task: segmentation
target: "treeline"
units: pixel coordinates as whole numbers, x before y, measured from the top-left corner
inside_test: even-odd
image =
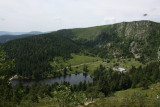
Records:
[[[3,84],[3,86],[6,86],[2,88],[1,86],[1,90],[0,94],[3,96],[0,96],[0,106],[3,107],[13,107],[18,105],[21,106],[32,106],[33,103],[38,103],[42,100],[49,99],[53,101],[51,102],[55,104],[54,105],[59,107],[62,106],[71,106],[75,105],[75,106],[79,105],[83,105],[85,100],[86,96],[84,92],[85,91],[79,91],[73,92],[73,91],[70,84],[65,82],[61,84],[56,83],[52,85],[47,85],[43,84],[35,83],[30,86],[23,86],[23,84],[21,82],[14,87],[12,87],[11,85]]]
[[[103,98],[110,95],[114,92],[120,90],[124,90],[130,88],[142,87],[143,89],[147,89],[150,84],[155,83],[160,81],[160,62],[153,62],[144,67],[141,67],[141,66],[137,68],[133,67],[132,68],[129,72],[124,73],[122,72],[114,71],[111,69],[107,69],[101,65],[95,70],[93,75],[94,79],[93,83],[91,83],[87,84],[85,80],[83,83],[81,82],[77,85],[72,85],[72,87],[69,83],[65,82],[61,84],[56,83],[50,86],[51,85],[37,84],[35,83],[31,86],[25,86],[24,87],[20,80],[20,82],[17,86],[13,87],[11,85],[9,82],[9,78],[14,74],[11,73],[15,70],[14,64],[14,60],[7,60],[7,58],[4,52],[0,49],[0,63],[1,61],[0,68],[0,106],[2,107],[11,106],[15,106],[19,105],[22,106],[26,105],[30,106],[34,103],[38,103],[42,100],[46,98],[49,98],[52,102],[58,106],[71,106],[83,105],[86,97],[88,98],[92,97],[93,98]]]
[[[24,87],[20,82],[16,87],[11,88],[14,94],[14,99],[17,104],[23,104],[23,100],[27,101],[36,102],[38,103],[40,99],[42,99],[48,97],[52,99],[54,99],[58,98],[58,100],[53,100],[56,101],[60,101],[56,104],[61,104],[63,101],[65,105],[69,104],[74,105],[73,102],[77,105],[80,104],[84,104],[85,97],[86,98],[103,98],[111,95],[116,91],[125,90],[125,89],[142,87],[144,89],[148,89],[150,84],[152,84],[160,81],[160,62],[153,62],[144,67],[145,68],[140,67],[138,68],[132,67],[132,69],[128,72],[124,73],[122,72],[114,71],[111,69],[106,69],[101,65],[95,70],[93,75],[94,79],[93,83],[81,82],[77,85],[70,85],[69,83],[65,82],[61,84],[56,83],[50,86],[51,85],[38,84],[34,84],[31,86]],[[66,94],[67,96],[62,96]]]
[[[141,67],[136,68],[133,66],[129,72],[122,73],[117,71],[113,71],[112,69],[107,70],[102,66],[101,66],[96,70],[94,72],[94,85],[92,85],[96,88],[91,88],[96,92],[92,92],[95,93],[102,92],[106,96],[116,91],[123,90],[130,88],[134,88],[143,87],[141,88],[146,89],[150,88],[148,87],[149,85],[160,81],[160,62],[153,62],[144,67],[139,66]]]
[[[160,62],[152,62],[144,67],[140,66],[141,67],[136,68],[133,66],[130,70],[129,72],[124,72],[114,71],[111,69],[106,69],[101,65],[95,70],[93,76],[94,80],[93,83],[86,84],[86,82],[82,83],[77,84],[79,85],[74,85],[71,87],[72,91],[85,91],[85,93],[88,97],[92,97],[96,98],[99,97],[103,97],[108,96],[116,91],[125,90],[125,89],[134,88],[138,88],[142,87],[142,89],[146,89],[150,88],[148,86],[152,84],[156,83],[160,81]]]
[[[32,106],[32,103],[38,103],[39,101],[39,99],[47,98],[48,97],[52,99],[52,101],[55,105],[56,106],[75,105],[80,105],[84,104],[84,102],[85,94],[80,92],[72,93],[70,85],[67,83],[62,84],[60,85],[56,83],[51,86],[47,85],[36,84],[36,83],[31,86],[23,86],[20,79],[19,85],[18,83],[15,87],[12,87],[12,85],[9,80],[14,74],[15,67],[14,64],[14,60],[8,60],[6,55],[4,51],[0,48],[0,107],[14,107],[18,105],[21,106]]]
[[[30,78],[34,78],[38,79],[47,77],[48,74],[51,73],[52,67],[51,69],[50,63],[53,59],[53,57],[57,56],[61,56],[65,59],[67,59],[71,57],[70,54],[78,52],[80,48],[79,47],[76,43],[71,40],[64,37],[57,36],[52,34],[45,34],[43,35],[28,37],[25,38],[12,41],[10,41],[2,45],[3,48],[6,52],[10,59],[15,59],[16,73],[21,76]]]

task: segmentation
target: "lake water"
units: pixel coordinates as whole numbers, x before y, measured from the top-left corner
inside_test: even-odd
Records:
[[[80,84],[78,83],[86,81],[87,83],[90,82],[90,83],[94,81],[93,80],[90,76],[91,75],[85,75],[82,73],[78,73],[80,74],[74,74],[58,77],[54,78],[50,78],[39,80],[38,82],[42,84],[46,84],[51,85],[55,83],[55,82],[59,83],[63,83],[65,81],[70,83],[71,85],[76,84]],[[31,80],[23,80],[22,82],[24,86],[31,85],[35,82],[37,81]],[[11,80],[12,87],[13,86],[14,86],[20,82],[17,80]]]

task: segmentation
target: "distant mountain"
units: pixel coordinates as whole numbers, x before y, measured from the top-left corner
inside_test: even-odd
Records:
[[[20,35],[13,35],[15,36],[11,35],[6,35],[0,36],[0,43],[4,43],[8,41],[16,39],[25,37],[30,36],[32,36],[32,34],[24,34]]]
[[[14,35],[12,36],[16,35],[29,34],[36,35],[44,33],[39,31],[38,31],[24,32],[12,32],[4,31],[0,31],[0,36],[7,35]]]
[[[35,35],[39,35],[44,33],[38,31],[26,32],[12,32],[0,31],[0,34],[4,34],[2,35],[0,35],[0,43],[4,43],[8,41],[16,39],[25,37]]]
[[[31,32],[25,33],[25,34],[38,35],[43,33],[39,31],[32,31]]]
[[[12,32],[4,31],[0,31],[0,36],[5,35],[19,35],[27,33],[25,32]]]

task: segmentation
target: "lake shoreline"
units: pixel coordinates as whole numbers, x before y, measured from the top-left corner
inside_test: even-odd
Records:
[[[45,79],[55,78],[59,78],[63,76],[64,77],[68,75],[72,75],[73,74],[77,75],[83,73],[84,75],[88,76],[86,75],[90,75],[91,78],[93,78],[93,76],[87,73],[88,74],[86,74],[82,72],[78,72],[80,73],[74,73],[65,75],[55,76],[51,76],[43,78],[37,79],[29,78],[16,75],[10,78],[9,81],[16,80],[31,80],[29,81],[36,80],[37,81]]]
[[[57,82],[58,83],[68,82],[72,85],[75,84],[79,84],[79,82],[83,82],[86,81],[87,83],[92,82],[93,82],[93,79],[89,74],[85,75],[84,73],[80,73],[78,74],[72,74],[64,76],[65,75],[58,77],[53,77],[42,79],[37,80],[35,79],[25,79],[15,78],[14,80],[14,78],[11,80],[10,81],[12,85],[13,86],[14,86],[20,82],[21,81],[26,87],[26,85],[30,85],[34,83],[35,82],[37,82],[43,84],[47,84],[51,85]]]

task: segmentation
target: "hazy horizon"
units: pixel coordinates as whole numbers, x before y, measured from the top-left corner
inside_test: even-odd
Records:
[[[62,29],[56,29],[58,30],[46,31],[42,32],[44,31],[32,31],[34,30],[28,31],[23,31],[25,32],[21,31],[23,32],[19,31],[14,31],[16,32],[12,31],[4,31],[4,32],[18,33],[22,33],[26,34],[24,33],[36,32],[40,32],[44,33],[57,31],[60,30],[64,30]],[[134,22],[132,21],[123,21],[121,22],[117,22],[110,24],[106,24],[102,25],[104,24],[100,25],[92,26],[85,27],[81,27],[67,28],[63,28],[66,29],[72,29],[83,28],[87,28],[99,26],[110,25],[124,22]],[[136,21],[150,21],[158,23],[160,23],[160,22],[158,22],[150,20],[133,20]],[[1,31],[0,30],[0,32],[1,32]],[[2,32],[3,32],[3,31],[2,31]]]
[[[156,22],[160,22],[160,10],[159,6],[160,2],[159,0],[134,0],[130,1],[126,0],[119,0],[118,2],[115,0],[67,0],[69,1],[63,0],[10,0],[6,0],[4,1],[0,1],[0,31],[19,32],[41,31],[42,32],[54,31],[62,29],[79,28],[83,28],[95,26],[106,25],[122,22],[145,20],[148,20]]]

